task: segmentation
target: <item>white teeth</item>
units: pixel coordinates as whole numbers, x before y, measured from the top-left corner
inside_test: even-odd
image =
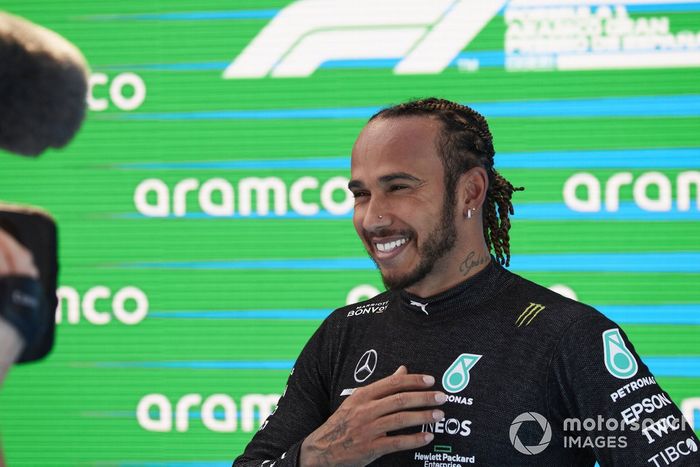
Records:
[[[376,243],[376,247],[379,251],[383,252],[387,252],[391,251],[407,242],[407,238],[403,238],[398,240],[390,242],[384,243]]]

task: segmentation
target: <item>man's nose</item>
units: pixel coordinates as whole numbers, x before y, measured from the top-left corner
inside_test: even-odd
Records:
[[[368,205],[363,220],[363,227],[366,231],[371,232],[385,228],[391,225],[392,221],[392,216],[387,205],[381,197],[382,196],[373,196]]]

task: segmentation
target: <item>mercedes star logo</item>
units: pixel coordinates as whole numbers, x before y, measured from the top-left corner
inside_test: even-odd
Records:
[[[354,377],[355,381],[359,383],[363,382],[369,378],[373,373],[376,367],[377,363],[377,353],[374,349],[370,349],[363,354],[360,358],[356,366],[354,373]]]

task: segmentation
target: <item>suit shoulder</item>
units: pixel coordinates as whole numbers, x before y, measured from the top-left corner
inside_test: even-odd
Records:
[[[372,314],[382,314],[388,307],[391,295],[391,292],[385,291],[369,299],[344,306],[336,309],[330,314],[329,319],[334,321],[343,320],[354,317]]]
[[[548,328],[556,333],[564,330],[578,321],[597,320],[604,320],[609,321],[602,313],[593,307],[564,296],[556,292],[522,277],[516,275],[516,279],[512,284],[509,293],[518,304],[513,311],[515,315],[515,326],[520,327],[530,326],[536,322],[539,329]]]

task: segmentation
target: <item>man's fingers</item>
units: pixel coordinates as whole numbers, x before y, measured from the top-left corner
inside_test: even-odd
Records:
[[[6,255],[2,246],[0,244],[0,276],[5,276],[10,275],[10,270],[9,263],[6,258]]]
[[[377,458],[387,454],[399,451],[414,449],[427,445],[433,440],[434,436],[432,433],[415,433],[417,434],[388,436],[382,437],[376,440],[373,444],[373,452]]]
[[[437,391],[416,391],[412,392],[402,392],[388,396],[378,401],[372,402],[371,412],[378,417],[383,416],[387,414],[399,412],[407,409],[422,408],[427,408],[441,405],[446,402],[447,397],[444,393]]]
[[[11,275],[26,276],[38,278],[38,271],[34,263],[32,253],[6,232],[0,229],[0,275]]]
[[[435,382],[435,378],[429,375],[413,374],[404,374],[398,373],[401,368],[395,373],[360,389],[355,392],[362,395],[363,398],[370,399],[380,399],[390,395],[405,391],[425,389],[433,386]]]
[[[433,410],[415,411],[405,411],[391,414],[382,417],[375,422],[373,429],[377,434],[390,432],[402,429],[436,422],[443,419],[445,415],[442,410],[432,409]]]

